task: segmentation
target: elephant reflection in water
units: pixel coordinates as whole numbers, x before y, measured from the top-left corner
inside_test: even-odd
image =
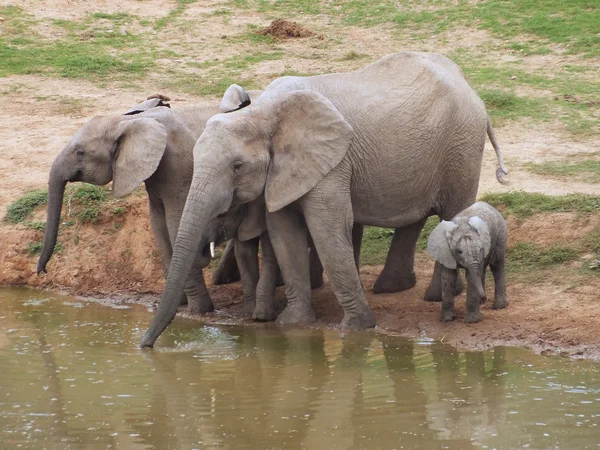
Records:
[[[461,355],[458,351],[439,344],[430,346],[435,368],[435,380],[431,376],[424,383],[427,391],[431,396],[427,408],[430,427],[437,432],[438,438],[452,441],[463,440],[478,444],[484,439],[493,436],[506,417],[506,409],[504,401],[505,388],[503,375],[505,364],[505,348],[494,348],[490,370],[486,369],[486,355],[481,352],[464,352],[464,368]]]

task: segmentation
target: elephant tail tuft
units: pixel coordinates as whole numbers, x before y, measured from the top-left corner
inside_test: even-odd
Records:
[[[496,153],[497,158],[498,162],[498,166],[496,172],[496,178],[501,184],[505,184],[504,176],[509,174],[508,170],[505,166],[503,160],[501,148],[500,148],[496,139],[495,133],[492,127],[489,117],[488,116],[487,127],[487,133],[491,143]]]

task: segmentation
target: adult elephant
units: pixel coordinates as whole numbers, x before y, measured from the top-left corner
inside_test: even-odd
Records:
[[[133,107],[124,114],[119,114],[95,117],[78,130],[54,161],[50,172],[46,230],[43,248],[38,262],[37,273],[45,272],[56,243],[64,190],[67,182],[80,181],[103,186],[112,180],[112,194],[117,197],[125,196],[144,181],[149,199],[151,227],[166,271],[170,264],[172,251],[193,173],[193,148],[208,119],[219,112],[226,112],[247,106],[253,98],[258,97],[263,91],[244,91],[241,87],[233,85],[225,94],[220,105],[173,109],[159,97],[150,99]],[[187,279],[178,296],[178,304],[188,304],[188,313],[205,313],[215,309],[205,285],[202,270],[210,261],[209,245],[196,252],[196,259]],[[239,279],[232,240],[224,251],[222,268],[218,277],[232,281]],[[221,241],[224,237],[224,226],[215,227],[210,241]],[[238,224],[229,224],[233,229]]]
[[[375,326],[375,318],[367,303],[354,262],[351,234],[353,223],[400,229],[405,236],[404,276],[410,276],[417,238],[428,217],[435,214],[447,220],[475,201],[485,140],[488,133],[496,150],[500,172],[506,173],[484,104],[468,83],[459,67],[445,56],[431,53],[402,52],[389,55],[358,71],[310,77],[283,77],[272,82],[258,100],[249,107],[227,115],[219,114],[210,119],[194,150],[194,176],[186,204],[162,301],[149,328],[141,341],[141,347],[151,347],[176,314],[178,292],[185,282],[185,274],[195,258],[192,249],[206,244],[211,237],[213,220],[237,205],[252,202],[263,195],[267,207],[266,226],[285,281],[288,304],[277,320],[282,324],[314,322],[315,318],[310,301],[309,266],[306,254],[308,228],[336,296],[345,311],[341,328],[358,329]],[[249,216],[241,223],[250,230],[261,225],[248,223]],[[439,284],[439,276],[434,276],[432,284]]]

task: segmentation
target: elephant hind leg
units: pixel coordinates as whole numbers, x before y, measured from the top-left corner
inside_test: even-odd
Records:
[[[418,222],[404,227],[395,229],[390,248],[386,260],[384,268],[375,282],[373,290],[375,294],[382,293],[388,293],[404,291],[415,286],[416,282],[416,276],[414,270],[414,257],[418,238],[427,220],[427,216]],[[441,287],[439,298],[441,299]]]

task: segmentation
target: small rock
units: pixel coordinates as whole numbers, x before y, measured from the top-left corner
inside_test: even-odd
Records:
[[[127,31],[124,27],[120,29],[120,34],[124,36],[125,36],[129,33]]]
[[[510,77],[511,80],[515,80],[517,77],[513,75],[513,76]]]

